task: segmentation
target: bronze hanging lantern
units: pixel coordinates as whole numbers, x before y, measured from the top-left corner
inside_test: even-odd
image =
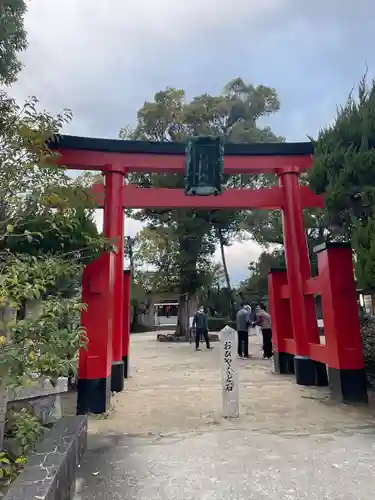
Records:
[[[190,196],[197,196],[218,195],[223,192],[224,162],[224,145],[222,137],[193,137],[188,140],[186,148],[185,177],[185,195]]]

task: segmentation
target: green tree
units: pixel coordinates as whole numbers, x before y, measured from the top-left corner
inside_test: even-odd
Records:
[[[60,255],[61,254],[73,255],[86,264],[98,256],[98,252],[93,247],[92,242],[95,238],[100,243],[100,237],[94,220],[92,214],[87,213],[85,209],[75,209],[71,217],[64,217],[51,211],[42,215],[30,213],[30,218],[22,223],[19,227],[15,226],[14,231],[15,235],[10,234],[0,245],[0,248],[7,248],[14,253],[25,253],[36,256],[46,254]],[[25,237],[25,233],[30,236],[29,240]]]
[[[131,332],[139,331],[142,327],[140,320],[140,315],[146,312],[149,305],[151,295],[156,292],[175,291],[177,281],[175,269],[170,266],[169,259],[171,253],[165,239],[159,237],[158,232],[146,227],[138,233],[136,237],[126,237],[125,242],[125,253],[130,262],[131,278]],[[158,270],[149,270],[150,267]],[[169,276],[167,271],[173,273]]]
[[[22,66],[18,58],[20,52],[26,49],[27,45],[26,33],[24,27],[24,18],[27,8],[25,0],[1,0],[0,5],[0,84],[8,85],[14,82]]]
[[[364,76],[359,84],[357,97],[351,95],[345,105],[339,108],[335,121],[332,125],[321,130],[315,143],[315,151],[312,170],[310,176],[310,183],[317,193],[325,195],[327,210],[332,224],[338,237],[351,240],[356,257],[356,275],[361,287],[375,288],[375,221],[375,176],[374,172],[375,156],[375,83],[374,79],[369,86]]]
[[[46,146],[46,140],[58,132],[61,127],[71,119],[71,111],[65,110],[56,116],[37,110],[38,101],[34,98],[27,100],[22,107],[4,93],[0,97],[3,107],[0,124],[0,240],[9,233],[9,222],[19,227],[20,223],[25,220],[25,215],[31,211],[39,210],[46,205],[46,197],[54,194],[55,190],[68,185],[70,181],[64,170],[50,162],[51,153]],[[56,199],[60,198],[56,192]]]
[[[103,239],[98,234],[93,219],[95,205],[88,189],[92,180],[90,176],[83,176],[73,179],[61,168],[51,161],[54,156],[46,145],[47,139],[58,133],[59,129],[71,119],[71,113],[68,109],[55,116],[48,113],[38,111],[38,100],[32,97],[21,106],[3,92],[2,101],[4,108],[0,123],[0,250],[8,249],[14,252],[26,252],[35,255],[46,253],[69,253],[76,249],[82,251],[82,258],[89,258],[89,253],[95,250],[95,238],[102,247]]]
[[[86,186],[70,179],[63,170],[51,162],[51,153],[46,146],[46,140],[58,133],[60,129],[71,117],[70,111],[64,111],[56,116],[37,110],[37,101],[34,97],[20,107],[4,90],[4,86],[14,83],[21,67],[17,54],[27,46],[23,22],[26,6],[24,0],[1,0],[0,5],[0,291],[0,382],[1,400],[6,402],[7,390],[34,384],[36,375],[49,377],[52,383],[60,376],[67,376],[76,370],[78,350],[86,345],[85,330],[79,325],[80,314],[85,305],[81,304],[78,286],[69,297],[61,297],[61,282],[78,283],[84,259],[108,244],[90,225],[90,204]],[[22,448],[31,446],[41,433],[36,431],[37,418],[22,412],[22,420],[18,419],[15,436]],[[1,453],[0,475],[13,481],[23,460],[12,463],[5,453]],[[44,298],[40,305],[40,316],[25,318],[24,309],[25,302]],[[11,309],[18,313],[15,320]],[[4,438],[0,435],[0,447]]]
[[[168,226],[155,228],[145,226],[137,235],[134,239],[134,263],[137,267],[146,266],[151,269],[156,271],[149,275],[150,282],[149,287],[153,290],[157,290],[160,292],[178,290],[179,278],[179,247],[178,242],[174,237],[174,229]]]
[[[239,285],[237,292],[243,301],[253,304],[260,302],[267,302],[268,294],[268,273],[271,268],[285,267],[285,260],[283,250],[275,250],[272,252],[263,252],[257,261],[250,262],[249,266],[250,276]]]
[[[70,112],[64,112],[56,116],[37,111],[37,101],[33,99],[20,106],[3,94],[4,112],[1,116],[0,135],[0,308],[2,319],[4,310],[11,307],[20,313],[26,301],[44,298],[41,318],[32,320],[19,318],[16,322],[5,320],[0,324],[0,369],[2,382],[9,386],[23,385],[31,382],[34,373],[55,377],[67,374],[75,368],[78,349],[85,341],[84,331],[79,327],[79,311],[84,307],[77,292],[65,300],[59,295],[61,282],[79,283],[83,262],[101,249],[105,249],[109,243],[90,226],[90,199],[83,181],[74,181],[59,167],[51,161],[51,153],[46,146],[46,139],[59,132],[59,128],[70,119]],[[79,225],[85,230],[73,236]],[[53,339],[61,337],[58,342]]]
[[[211,316],[223,318],[229,318],[231,317],[236,306],[237,298],[235,294],[235,290],[229,289],[227,288],[226,283],[225,272],[222,265],[218,263],[211,263],[211,270],[207,269],[207,281],[205,287],[201,290],[200,302],[203,303],[208,310]]]
[[[159,141],[182,141],[193,135],[222,135],[230,142],[278,141],[283,139],[274,135],[268,127],[260,128],[257,123],[259,118],[276,112],[280,106],[275,89],[262,86],[247,85],[241,78],[236,78],[227,84],[220,96],[199,95],[187,103],[183,89],[168,88],[155,94],[154,101],[145,103],[138,112],[137,126],[133,131],[128,126],[120,132],[120,137]],[[230,244],[234,234],[238,234],[243,213],[236,211],[228,211],[224,213],[217,213],[192,210],[143,210],[136,216],[146,221],[156,230],[165,231],[165,226],[169,227],[169,236],[178,244],[179,259],[177,267],[179,274],[179,287],[181,295],[178,333],[184,335],[187,331],[189,314],[187,296],[193,296],[201,285],[200,275],[197,271],[213,252],[215,243],[220,242],[223,258],[223,267],[226,268],[224,246]],[[183,177],[176,175],[150,175],[132,176],[132,181],[144,186],[177,187],[182,188],[184,184]],[[226,186],[237,186],[257,183],[255,179],[248,176],[232,176],[226,178]],[[228,272],[226,273],[227,287],[231,288]]]
[[[193,235],[198,224],[193,216],[190,226],[186,220],[183,224],[178,225],[176,221],[171,221],[168,226],[154,225],[145,228],[136,237],[135,258],[139,265],[145,265],[156,271],[149,273],[148,281],[152,291],[164,292],[168,291],[181,292],[180,300],[179,315],[182,308],[184,312],[182,319],[188,321],[194,299],[208,283],[211,275],[211,264],[210,257],[215,250],[210,231],[202,236],[197,242]],[[207,246],[209,250],[199,248],[198,244]],[[190,256],[195,256],[194,261]]]
[[[278,248],[284,244],[281,212],[278,210],[269,211],[263,210],[251,212],[245,217],[243,228],[250,232],[255,241],[264,247],[269,248]],[[337,232],[330,225],[330,221],[326,210],[318,209],[310,209],[304,211],[304,221],[305,231],[311,266],[313,275],[317,273],[317,259],[314,251],[314,247],[327,240],[337,238]]]
[[[55,380],[60,376],[68,376],[71,371],[75,371],[78,349],[86,343],[85,330],[79,326],[79,313],[84,307],[76,297],[63,299],[58,296],[49,296],[42,302],[41,315],[37,318],[25,318],[1,323],[1,331],[7,333],[0,336],[0,373],[2,382],[7,388],[31,385],[35,379],[35,374],[43,375]],[[51,257],[36,257],[12,255],[5,261],[0,262],[1,279],[0,292],[0,308],[11,307],[19,311],[27,300],[39,299],[49,288],[55,284],[57,278],[70,277],[78,272],[78,266],[71,262],[61,260]]]

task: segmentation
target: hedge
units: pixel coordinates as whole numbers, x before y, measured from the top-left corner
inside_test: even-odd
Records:
[[[364,362],[367,373],[369,375],[373,378],[375,377],[375,317],[366,315],[361,317],[360,316],[361,332],[362,340],[363,344]]]
[[[144,333],[150,331],[154,329],[153,327],[146,326],[142,324],[138,323],[134,324],[136,325],[132,325],[131,329],[131,333]]]
[[[231,320],[228,318],[213,317],[209,317],[208,320],[208,327],[210,331],[217,332],[222,330],[227,325],[236,330],[236,322]]]

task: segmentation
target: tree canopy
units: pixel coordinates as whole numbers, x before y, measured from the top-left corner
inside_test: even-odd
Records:
[[[61,127],[71,119],[70,110],[64,110],[56,115],[39,111],[37,98],[32,98],[21,104],[17,103],[3,89],[0,93],[0,373],[2,381],[7,387],[23,385],[37,373],[55,378],[75,369],[78,349],[84,342],[85,333],[79,325],[79,313],[84,306],[81,302],[79,287],[82,264],[95,257],[100,250],[112,249],[112,245],[99,235],[92,221],[94,202],[89,195],[85,178],[74,180],[52,161],[53,154],[46,145],[46,140],[59,133]],[[40,319],[28,319],[24,317],[26,301],[42,299],[43,304]],[[10,321],[6,312],[10,307],[17,312],[17,321]],[[1,43],[8,47],[12,37],[7,31],[8,40]],[[12,67],[4,71],[12,79]],[[59,341],[51,340],[60,335]]]
[[[90,202],[84,179],[73,180],[59,167],[51,161],[51,153],[46,146],[46,139],[59,132],[60,127],[71,118],[70,112],[65,111],[56,116],[37,110],[37,99],[31,99],[21,106],[4,93],[0,96],[3,109],[0,125],[0,329],[0,369],[2,380],[8,387],[25,384],[36,373],[55,378],[62,375],[68,375],[70,369],[74,370],[78,349],[84,341],[85,333],[79,325],[79,312],[84,307],[80,299],[79,287],[82,265],[103,249],[111,248],[110,244],[99,234],[93,225],[91,217],[93,206]],[[44,298],[41,319],[24,319],[24,308],[26,301]],[[3,311],[10,307],[17,311],[18,321],[10,323]],[[72,285],[68,296],[62,297],[68,284]],[[50,339],[61,336],[58,342]],[[16,365],[13,359],[20,359]]]
[[[20,52],[26,49],[27,43],[26,32],[24,28],[24,16],[27,8],[25,0],[2,0],[0,3],[0,84],[9,85],[15,81],[22,65],[18,57]]]
[[[285,267],[285,259],[283,250],[275,250],[271,252],[262,252],[257,262],[256,261],[250,262],[249,267],[250,277],[241,282],[237,290],[237,292],[242,299],[250,304],[255,304],[259,302],[267,302],[268,292],[268,273],[271,268],[276,268]]]
[[[345,104],[338,109],[336,118],[332,125],[321,130],[315,144],[315,151],[310,179],[311,186],[317,193],[325,195],[327,209],[331,224],[338,236],[352,242],[356,258],[356,275],[361,287],[375,288],[375,280],[375,155],[375,81],[368,83],[364,76],[359,84],[357,96],[351,94]]]
[[[219,96],[203,94],[188,101],[184,90],[169,87],[156,93],[153,101],[146,101],[137,113],[137,124],[135,128],[126,127],[120,131],[120,137],[156,141],[184,141],[188,136],[207,135],[221,135],[229,142],[280,141],[284,139],[273,134],[269,127],[259,127],[258,119],[279,111],[280,105],[276,90],[262,85],[247,84],[240,78],[236,78],[227,84]],[[239,235],[244,214],[238,211],[156,210],[142,210],[134,216],[147,222],[150,229],[159,232],[159,237],[168,239],[175,244],[176,254],[174,264],[178,274],[178,285],[181,295],[179,328],[184,335],[187,328],[188,309],[184,304],[186,297],[194,295],[201,286],[204,275],[201,271],[207,264],[207,259],[214,253],[215,245],[219,242],[224,256],[224,247],[230,244],[234,237]],[[143,186],[174,187],[182,188],[184,184],[183,177],[178,175],[165,175],[145,174],[131,177],[131,181]],[[226,186],[243,186],[256,184],[260,176],[238,176],[226,176]],[[226,271],[227,284],[230,289],[229,275]]]

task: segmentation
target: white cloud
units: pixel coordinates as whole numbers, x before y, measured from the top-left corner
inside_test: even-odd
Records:
[[[124,215],[124,232],[125,236],[129,236],[134,237],[145,225],[140,221],[126,217]],[[95,221],[99,231],[103,231],[103,210],[95,210]]]
[[[225,252],[228,268],[232,283],[232,285],[236,285],[241,281],[247,278],[249,275],[248,267],[250,262],[258,259],[263,249],[257,243],[250,239],[248,239],[242,242],[234,242],[231,246],[226,248]],[[221,258],[220,249],[218,248],[215,253],[214,260],[221,263]]]
[[[218,59],[218,66],[224,64],[220,60],[221,48],[227,45],[227,39],[235,43],[239,28],[254,36],[259,22],[272,11],[285,4],[289,0],[206,0],[98,0],[94,2],[90,0],[34,0],[30,3],[25,25],[28,31],[29,49],[23,56],[25,68],[13,89],[16,98],[23,99],[30,95],[37,95],[43,107],[54,113],[65,107],[72,109],[75,118],[65,132],[83,135],[115,136],[121,126],[125,125],[134,118],[138,107],[158,89],[170,83],[171,74],[165,75],[165,64],[175,56],[191,81],[197,79],[196,68],[188,66],[192,61],[181,61],[179,54],[182,48],[191,50],[191,57],[198,56],[203,51]],[[247,275],[248,262],[259,255],[260,249],[254,242],[248,241],[242,243],[235,243],[226,250],[230,273],[235,283]],[[138,221],[127,219],[125,223],[125,234],[133,236],[144,226]],[[102,211],[97,211],[96,217],[98,228],[102,228]],[[221,259],[216,252],[215,260]]]
[[[149,87],[154,91],[168,83],[163,72],[171,57],[178,54],[181,48],[192,47],[192,53],[219,49],[213,43],[213,36],[223,38],[238,24],[252,28],[257,19],[286,0],[235,0],[231,2],[224,0],[189,0],[98,0],[94,2],[90,0],[32,0],[26,19],[26,27],[28,31],[29,49],[24,55],[25,68],[14,88],[15,96],[22,99],[30,95],[37,95],[45,108],[55,111],[65,107],[73,110],[75,118],[67,131],[79,134],[90,134],[94,132],[109,136],[116,134],[121,126],[126,124],[130,117],[134,118],[137,109],[144,99],[150,97]]]

